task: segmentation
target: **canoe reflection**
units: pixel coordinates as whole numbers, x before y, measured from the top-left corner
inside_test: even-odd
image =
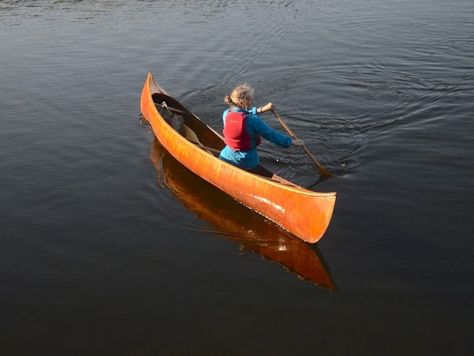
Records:
[[[179,163],[163,148],[156,138],[152,145],[150,157],[157,171],[160,184],[169,188],[185,207],[192,211],[215,228],[214,232],[240,244],[241,249],[255,252],[267,259],[279,263],[291,272],[296,274],[301,278],[312,282],[321,287],[336,291],[337,289],[322,261],[316,246],[311,247],[303,241],[292,236],[261,216],[240,204],[226,194],[200,178]]]

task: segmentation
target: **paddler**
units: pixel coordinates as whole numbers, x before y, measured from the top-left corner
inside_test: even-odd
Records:
[[[248,171],[252,171],[256,172],[259,165],[259,157],[257,151],[257,147],[261,141],[261,137],[279,146],[287,148],[291,145],[303,146],[304,142],[299,139],[290,137],[275,130],[270,127],[260,118],[259,114],[275,109],[271,102],[259,108],[253,107],[254,89],[247,84],[240,84],[224,100],[229,107],[223,114],[225,148],[221,152],[219,158],[229,163]]]

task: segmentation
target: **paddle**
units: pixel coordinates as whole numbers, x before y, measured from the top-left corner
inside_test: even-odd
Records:
[[[302,145],[303,148],[306,153],[315,164],[317,167],[321,175],[326,177],[330,177],[331,173],[317,161],[307,148],[306,145]],[[291,136],[295,138],[298,138],[295,134],[282,119],[275,109],[271,109],[271,110],[277,119],[289,134]]]

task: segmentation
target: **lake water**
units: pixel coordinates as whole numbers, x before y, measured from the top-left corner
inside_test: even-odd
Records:
[[[94,1],[0,1],[0,354],[5,355],[115,355],[204,354],[471,355],[474,351],[473,223],[474,89],[474,4],[471,0],[263,1]],[[264,144],[261,149],[262,163],[286,178],[317,191],[337,191],[338,198],[331,226],[317,245],[304,244],[192,175],[163,150],[139,119],[139,95],[147,72],[152,72],[159,83],[208,124],[220,130],[224,96],[236,83],[247,82],[255,87],[257,105],[273,102],[283,117],[334,177],[316,184],[319,175],[303,151]],[[277,121],[267,114],[266,121],[277,129]]]

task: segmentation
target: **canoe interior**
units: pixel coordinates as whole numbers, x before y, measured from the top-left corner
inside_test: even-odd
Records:
[[[210,152],[210,153],[217,157],[218,155],[218,151],[222,150],[225,146],[223,139],[219,134],[203,122],[185,107],[175,99],[163,93],[153,93],[152,98],[155,105],[162,116],[167,122],[173,128],[180,134],[191,141],[194,141],[182,133],[184,132],[172,124],[173,116],[175,120],[181,120],[197,137],[200,143],[204,146],[216,151]],[[282,178],[264,167],[260,165],[252,172],[265,178],[270,179],[281,184],[298,187],[297,185]],[[178,114],[175,112],[177,111],[181,112]]]
[[[222,150],[225,146],[222,138],[182,105],[175,99],[171,97],[161,93],[155,93],[151,95],[154,103],[158,105],[159,111],[161,115],[166,109],[159,108],[159,105],[165,102],[168,107],[180,110],[183,114],[176,114],[184,119],[184,124],[194,131],[198,138],[201,143],[205,146],[218,150]]]

